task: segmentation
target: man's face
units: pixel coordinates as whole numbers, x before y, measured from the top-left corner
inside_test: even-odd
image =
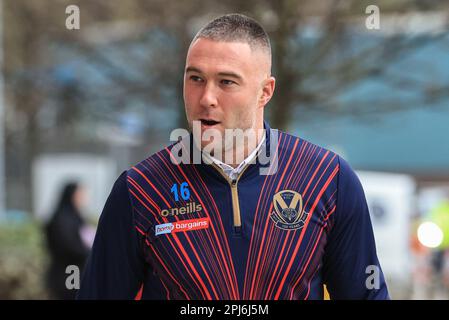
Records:
[[[271,98],[274,88],[274,78],[270,77],[270,63],[268,55],[261,50],[252,50],[247,43],[214,41],[208,39],[200,38],[191,45],[187,55],[184,79],[184,99],[188,123],[192,130],[193,121],[201,121],[201,134],[207,129],[216,129],[224,136],[224,129],[263,129],[263,107]],[[202,147],[210,143],[202,141]]]

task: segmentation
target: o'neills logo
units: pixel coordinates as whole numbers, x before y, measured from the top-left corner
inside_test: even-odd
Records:
[[[197,204],[196,202],[191,202],[186,205],[182,207],[168,208],[170,209],[164,209],[160,212],[160,216],[164,217],[171,216],[175,216],[193,213],[197,213],[201,211],[202,211],[203,208],[202,208],[201,204]]]

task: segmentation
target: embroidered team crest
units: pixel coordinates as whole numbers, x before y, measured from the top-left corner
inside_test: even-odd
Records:
[[[303,200],[301,195],[297,192],[290,190],[283,190],[273,195],[273,204],[274,210],[270,217],[274,222],[276,227],[286,230],[290,230],[299,229],[303,227],[308,215],[303,209]]]

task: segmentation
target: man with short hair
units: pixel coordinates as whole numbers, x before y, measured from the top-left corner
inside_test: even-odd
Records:
[[[275,79],[271,74],[271,49],[268,36],[258,22],[239,13],[217,17],[197,33],[188,50],[184,78],[184,101],[190,132],[177,142],[154,154],[122,174],[116,182],[102,212],[93,250],[86,268],[78,298],[85,299],[302,299],[323,299],[325,284],[332,299],[389,299],[388,292],[378,259],[368,210],[362,187],[354,172],[344,160],[336,154],[297,137],[271,128],[264,119],[264,108],[274,94]]]

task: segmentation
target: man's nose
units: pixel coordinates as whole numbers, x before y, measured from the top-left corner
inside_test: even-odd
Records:
[[[212,107],[216,107],[217,105],[217,95],[215,86],[211,83],[209,81],[204,88],[203,93],[201,97],[200,104],[203,107],[207,108]]]

